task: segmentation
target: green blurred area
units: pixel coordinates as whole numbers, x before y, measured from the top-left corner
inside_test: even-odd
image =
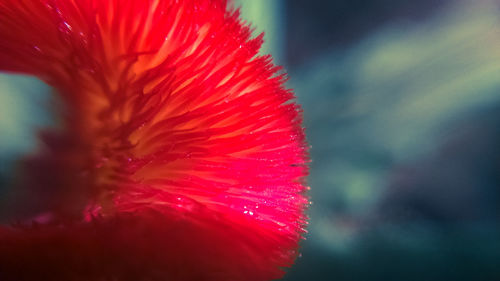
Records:
[[[37,132],[41,129],[50,125],[53,123],[53,117],[49,110],[49,104],[50,98],[48,86],[35,78],[18,75],[8,74],[0,74],[0,192],[3,187],[1,182],[10,176],[10,174],[15,165],[16,161],[23,155],[29,154],[36,150],[37,142]]]
[[[254,34],[255,36],[265,32],[264,41],[261,51],[262,54],[272,54],[275,64],[283,64],[284,40],[284,14],[285,4],[283,0],[234,0],[234,6],[240,9],[242,18],[250,24],[255,29]]]
[[[311,148],[310,193],[313,203],[310,209],[311,219],[307,239],[303,244],[303,255],[284,280],[500,280],[500,197],[499,193],[500,123],[500,20],[497,5],[492,1],[461,1],[449,5],[420,22],[396,21],[389,23],[348,49],[337,49],[324,53],[290,72],[290,83],[304,109],[305,125]]]

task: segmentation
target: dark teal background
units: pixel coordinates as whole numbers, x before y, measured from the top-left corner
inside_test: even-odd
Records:
[[[302,255],[284,280],[406,280],[500,280],[500,7],[498,1],[430,1],[372,0],[298,1],[284,1],[285,35],[284,62],[290,74],[290,83],[304,109],[305,126],[311,147],[311,174],[309,178],[311,200],[309,232],[302,244]]]

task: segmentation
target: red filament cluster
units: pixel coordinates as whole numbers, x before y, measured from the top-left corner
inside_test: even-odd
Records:
[[[38,155],[25,162],[23,182],[18,188],[23,195],[17,204],[21,209],[28,205],[35,211],[21,225],[0,227],[0,280],[268,280],[282,277],[284,267],[292,265],[306,222],[304,211],[309,201],[304,197],[307,151],[298,105],[293,100],[293,93],[283,87],[284,77],[268,56],[257,56],[263,37],[251,38],[251,31],[222,0],[0,0],[0,70],[33,75],[51,85],[64,104],[59,131],[42,135],[44,145]]]

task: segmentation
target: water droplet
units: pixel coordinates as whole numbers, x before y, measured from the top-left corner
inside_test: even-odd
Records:
[[[66,22],[64,22],[64,24],[69,31],[73,30],[72,29],[71,25],[70,25]]]

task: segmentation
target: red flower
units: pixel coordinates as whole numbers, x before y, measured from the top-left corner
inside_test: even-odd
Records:
[[[305,223],[304,177],[306,173],[306,147],[298,107],[291,92],[283,88],[284,78],[272,64],[270,56],[256,57],[263,37],[250,39],[250,29],[241,23],[237,11],[228,12],[224,0],[0,0],[0,69],[34,75],[52,86],[65,104],[60,131],[44,135],[45,146],[37,157],[25,163],[26,179],[19,188],[18,206],[37,211],[18,225],[0,227],[0,280],[267,280],[283,276],[282,268],[292,265]]]

